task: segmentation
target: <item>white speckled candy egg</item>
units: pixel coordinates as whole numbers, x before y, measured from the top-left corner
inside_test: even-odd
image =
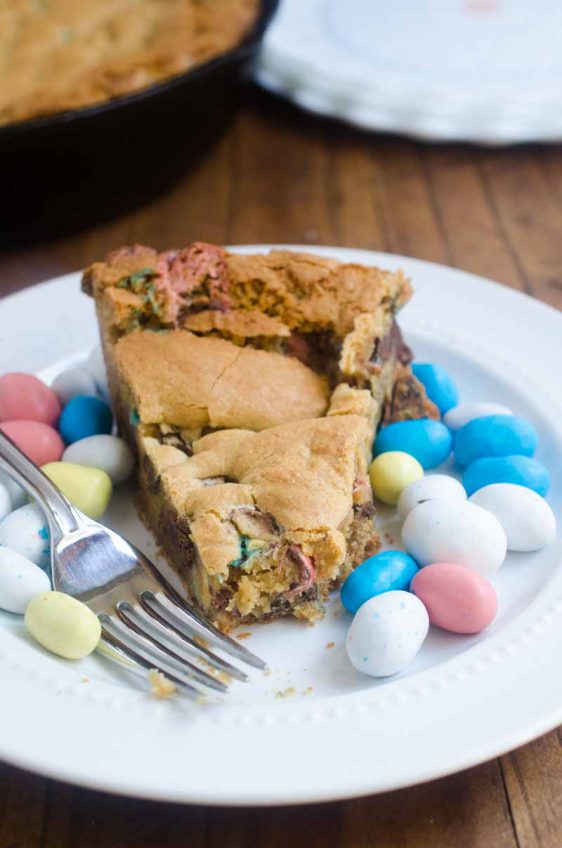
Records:
[[[527,487],[509,483],[498,483],[483,487],[471,496],[470,503],[476,504],[492,513],[502,526],[507,538],[507,546],[509,550],[526,552],[538,550],[551,543],[556,535],[556,521],[553,511],[543,497]]]
[[[0,608],[13,613],[23,614],[28,604],[35,595],[50,590],[50,580],[46,573],[28,559],[16,552],[5,547],[0,547]]]
[[[23,488],[12,479],[9,475],[2,471],[0,471],[0,483],[7,491],[11,500],[11,508],[16,509],[24,505],[27,501],[27,496]]]
[[[128,446],[121,438],[111,435],[100,434],[84,438],[68,446],[64,452],[62,458],[63,462],[69,462],[103,470],[108,474],[114,484],[118,484],[130,476],[134,467],[134,457]]]
[[[101,347],[97,345],[91,349],[87,362],[87,367],[95,382],[97,389],[97,394],[100,394],[105,400],[109,400],[109,391],[105,364]]]
[[[369,600],[360,607],[353,620],[348,632],[346,646],[349,659],[358,671],[374,677],[384,677],[398,673],[413,661],[427,635],[429,626],[429,617],[424,605],[417,597],[408,592],[397,590],[379,595]]]
[[[433,563],[454,563],[472,568],[479,573],[486,575],[499,569],[505,559],[507,548],[506,535],[499,521],[490,512],[475,504],[460,500],[436,499],[419,505],[408,514],[402,529],[402,541],[407,551],[421,567]]]
[[[85,365],[72,368],[60,373],[53,382],[51,387],[57,395],[63,406],[67,404],[72,398],[78,395],[94,396],[98,394],[97,386],[94,377]]]
[[[455,431],[459,429],[471,421],[477,418],[495,415],[513,415],[512,411],[508,408],[500,404],[489,402],[468,402],[462,403],[448,411],[444,416],[443,421],[450,430]]]
[[[0,483],[0,521],[12,510],[12,503],[10,495],[6,487]]]
[[[398,502],[398,512],[401,519],[405,518],[418,504],[439,498],[466,500],[467,496],[464,488],[460,482],[452,477],[440,474],[426,476],[419,480],[414,482],[404,489],[400,495]]]
[[[49,531],[46,519],[42,511],[34,504],[28,504],[10,513],[0,523],[0,545],[15,551],[30,560],[41,568],[48,569],[50,562],[50,554]]]

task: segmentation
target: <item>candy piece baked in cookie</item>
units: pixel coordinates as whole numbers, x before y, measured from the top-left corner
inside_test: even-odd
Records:
[[[411,296],[410,283],[401,272],[392,273],[375,268],[302,253],[279,251],[253,255],[231,254],[217,246],[197,242],[182,250],[161,252],[140,245],[126,247],[109,254],[105,262],[94,263],[84,274],[83,288],[95,297],[107,364],[113,370],[113,346],[119,351],[119,339],[137,330],[182,330],[194,335],[191,356],[198,338],[221,338],[236,347],[245,346],[294,359],[326,378],[331,389],[342,383],[356,389],[369,389],[375,401],[377,422],[412,417],[438,417],[436,407],[428,401],[423,387],[408,369],[412,354],[403,342],[395,315]]]
[[[323,601],[331,588],[359,563],[379,549],[379,539],[373,523],[374,510],[367,472],[373,430],[364,417],[352,415],[306,419],[283,424],[257,432],[239,429],[219,430],[192,442],[190,451],[161,442],[158,437],[142,437],[141,489],[142,508],[171,564],[185,578],[190,594],[209,617],[225,630],[237,623],[264,620],[288,614],[313,621],[323,616]]]
[[[146,519],[195,600],[220,626],[287,615],[314,620],[322,615],[322,601],[330,588],[379,546],[367,469],[373,436],[380,422],[438,415],[408,366],[412,355],[404,344],[394,315],[412,293],[404,275],[286,250],[262,255],[231,254],[214,245],[196,243],[183,250],[160,253],[142,246],[123,248],[85,271],[82,287],[95,297],[111,392],[119,427],[139,454],[141,506]]]

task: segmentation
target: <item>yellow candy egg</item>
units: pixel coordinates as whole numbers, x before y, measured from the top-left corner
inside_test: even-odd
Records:
[[[424,474],[423,466],[410,454],[400,451],[388,451],[377,456],[370,465],[369,471],[371,483],[375,496],[384,503],[395,505],[403,489],[412,483],[422,478]]]
[[[47,591],[36,596],[28,603],[25,613],[25,624],[32,637],[49,651],[67,659],[80,659],[91,653],[97,646],[101,633],[100,623],[96,615],[85,605],[76,599],[61,592]]]
[[[91,518],[96,519],[100,518],[106,509],[112,494],[112,486],[111,479],[105,471],[68,462],[53,462],[42,466],[42,470],[59,488],[71,503]]]

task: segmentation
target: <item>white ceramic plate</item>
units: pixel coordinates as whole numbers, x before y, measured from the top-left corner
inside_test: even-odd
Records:
[[[136,682],[97,655],[79,663],[60,661],[30,642],[18,617],[0,613],[0,758],[29,769],[75,783],[136,796],[173,801],[240,805],[299,803],[343,798],[397,788],[462,769],[518,746],[562,722],[562,600],[561,543],[559,538],[550,548],[534,555],[512,554],[494,580],[501,601],[497,620],[484,635],[469,638],[433,631],[413,666],[397,677],[376,682],[355,672],[346,659],[343,639],[350,619],[335,596],[325,620],[314,627],[287,621],[254,628],[246,644],[269,661],[272,674],[254,673],[251,685],[234,684],[228,696],[200,706],[181,700],[157,702],[136,686]],[[465,399],[494,399],[532,420],[541,434],[540,457],[552,472],[553,486],[548,498],[560,521],[562,514],[562,389],[556,352],[562,330],[562,315],[537,301],[466,273],[412,259],[357,250],[318,247],[317,252],[347,260],[403,269],[414,278],[416,293],[400,321],[418,356],[444,363],[454,375]],[[1,370],[34,370],[49,379],[64,366],[84,357],[97,336],[92,303],[79,292],[79,274],[71,274],[7,298],[0,304]],[[154,544],[136,516],[129,491],[115,496],[107,519],[155,557]],[[390,511],[385,517],[391,534],[396,532]]]
[[[529,141],[554,141],[562,138],[562,60],[560,54],[560,34],[562,27],[562,4],[557,0],[403,0],[284,0],[266,37],[256,79],[267,88],[286,96],[307,109],[369,129],[406,134],[426,139],[472,141],[494,144]]]

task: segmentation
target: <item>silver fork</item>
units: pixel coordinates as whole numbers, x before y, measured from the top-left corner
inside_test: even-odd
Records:
[[[87,517],[71,504],[58,488],[16,446],[7,436],[0,432],[0,468],[13,477],[38,503],[45,513],[50,529],[53,585],[55,589],[73,596],[89,606],[97,615],[103,631],[99,649],[103,654],[128,669],[146,678],[147,672],[154,669],[161,672],[181,690],[195,699],[202,695],[201,685],[223,693],[228,689],[224,679],[249,680],[245,673],[212,650],[216,648],[257,669],[266,669],[266,664],[243,646],[219,631],[171,587],[148,558],[120,535]]]

